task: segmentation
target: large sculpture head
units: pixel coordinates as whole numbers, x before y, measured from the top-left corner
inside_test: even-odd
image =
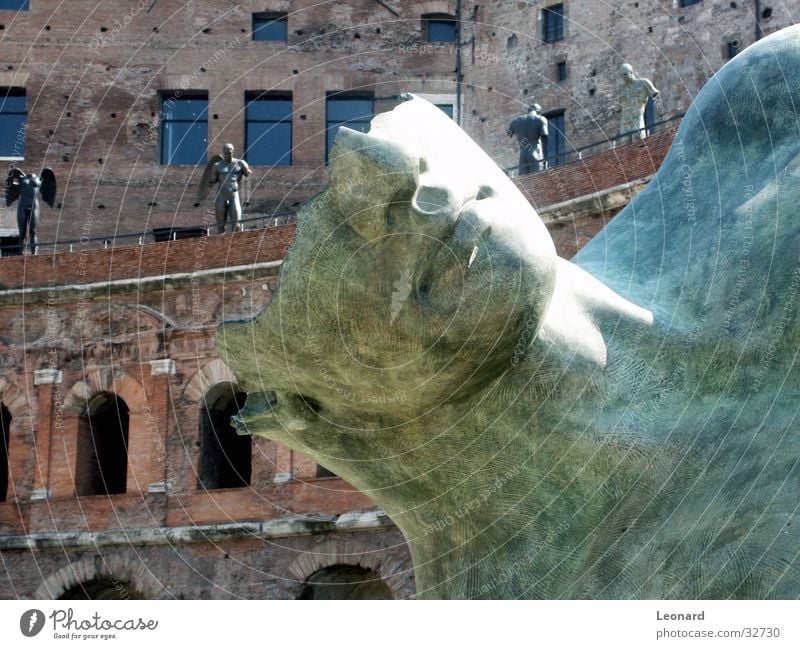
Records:
[[[315,414],[337,423],[355,419],[391,422],[417,417],[447,402],[464,398],[494,381],[509,368],[519,339],[534,337],[554,290],[557,257],[549,234],[533,208],[489,157],[442,111],[420,98],[410,98],[388,113],[375,117],[368,135],[342,127],[331,154],[330,186],[300,210],[296,240],[286,257],[277,296],[251,327],[226,326],[219,340],[230,353],[242,386],[250,392],[277,390],[283,406],[292,401],[310,405]]]

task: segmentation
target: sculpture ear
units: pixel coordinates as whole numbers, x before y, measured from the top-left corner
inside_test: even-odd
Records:
[[[419,177],[419,158],[397,143],[342,127],[338,132],[331,155],[331,178],[327,192],[332,192],[341,213],[351,227],[363,238],[370,239],[385,233],[385,214],[389,204],[397,200],[409,200],[416,190]]]

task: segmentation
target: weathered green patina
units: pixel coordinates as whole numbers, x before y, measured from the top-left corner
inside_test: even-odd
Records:
[[[474,143],[436,108],[416,98],[375,119],[369,135],[342,130],[333,153],[330,186],[300,210],[296,241],[286,257],[278,292],[265,312],[250,323],[224,325],[217,334],[220,351],[249,395],[241,426],[304,452],[369,495],[394,518],[411,547],[420,596],[458,598],[793,598],[800,596],[800,441],[796,421],[800,400],[798,305],[800,298],[800,28],[791,28],[763,40],[728,63],[706,86],[689,110],[658,176],[572,262],[559,259],[539,217],[510,181]]]

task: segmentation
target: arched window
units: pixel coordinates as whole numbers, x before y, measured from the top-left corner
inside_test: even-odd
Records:
[[[336,600],[353,600],[358,599],[365,600],[394,599],[392,592],[383,579],[371,570],[359,566],[339,564],[322,569],[310,576],[297,599]]]
[[[100,578],[91,580],[75,586],[64,592],[58,599],[63,600],[116,600],[145,599],[142,595],[135,591],[131,585],[126,582],[121,581],[111,578]]]
[[[197,488],[216,489],[244,487],[250,485],[251,471],[251,436],[239,436],[231,423],[231,417],[237,414],[244,404],[246,393],[236,392],[235,386],[230,383],[219,383],[208,390],[201,402],[200,431],[200,452]]]
[[[0,402],[0,502],[6,501],[8,489],[9,469],[8,455],[9,441],[9,430],[12,418],[8,409],[4,404]]]
[[[125,494],[127,478],[129,410],[123,399],[112,393],[103,392],[95,395],[90,399],[87,411],[80,419],[79,423],[76,468],[76,491],[78,495]]]

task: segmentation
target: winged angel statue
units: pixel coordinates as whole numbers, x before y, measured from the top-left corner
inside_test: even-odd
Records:
[[[19,201],[17,209],[17,218],[21,251],[27,238],[30,246],[31,254],[35,254],[38,243],[37,233],[40,214],[39,195],[50,208],[54,207],[57,190],[57,184],[54,172],[49,168],[44,168],[40,175],[25,173],[22,169],[15,168],[10,170],[5,181],[5,196],[6,206],[10,207],[15,201]]]

